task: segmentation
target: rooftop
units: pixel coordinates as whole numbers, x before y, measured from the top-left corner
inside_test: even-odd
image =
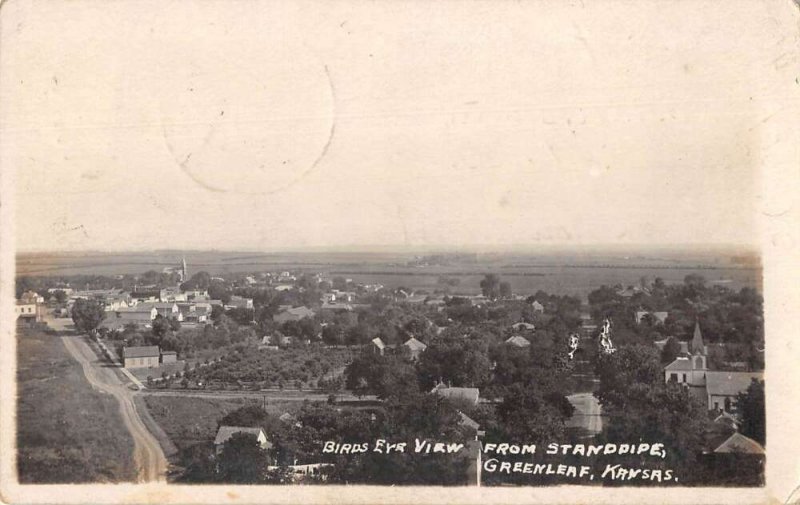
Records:
[[[758,454],[762,455],[765,454],[764,448],[757,442],[737,432],[733,434],[718,447],[713,451],[716,453],[735,453]]]
[[[123,358],[129,358],[152,357],[159,357],[160,352],[158,346],[140,346],[138,347],[125,347],[123,350]]]
[[[763,372],[736,372],[714,371],[710,371],[706,373],[706,387],[709,394],[713,395],[734,396],[747,390],[751,383],[752,379],[763,380]]]
[[[262,428],[228,426],[220,426],[214,441],[215,445],[225,444],[234,434],[242,433],[247,434],[251,434],[257,437],[263,433]]]

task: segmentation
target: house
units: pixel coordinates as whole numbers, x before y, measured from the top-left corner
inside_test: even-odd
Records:
[[[427,345],[412,336],[411,338],[402,345],[407,348],[411,355],[411,359],[414,360],[418,359],[419,355],[427,349]]]
[[[161,364],[176,363],[177,361],[177,353],[174,351],[162,351],[161,354]]]
[[[534,300],[531,304],[532,309],[537,313],[544,313],[544,307],[538,300]]]
[[[211,306],[208,302],[181,302],[176,304],[180,313],[180,316],[185,323],[206,323],[210,317],[211,311]]]
[[[278,340],[277,336],[263,336],[261,341],[258,346],[258,350],[279,350],[279,347],[275,344]]]
[[[535,329],[535,325],[527,322],[518,322],[511,326],[512,329],[516,331],[534,331]]]
[[[134,289],[130,295],[130,299],[139,302],[149,302],[153,303],[161,300],[161,291],[157,289]]]
[[[225,309],[253,309],[254,307],[252,299],[234,295],[232,296],[227,304],[225,304]]]
[[[41,312],[37,303],[31,303],[18,301],[15,307],[15,312],[17,324],[24,326],[32,326],[42,320]]]
[[[479,388],[454,387],[450,387],[440,383],[435,386],[431,392],[439,395],[445,398],[452,400],[464,401],[471,404],[477,404],[479,401]]]
[[[127,347],[123,348],[123,360],[125,368],[134,368],[159,367],[160,350],[158,346],[138,346],[136,347]]]
[[[122,309],[127,308],[136,304],[136,301],[131,301],[129,295],[125,293],[116,294],[107,296],[101,299],[104,303],[104,308],[106,312],[113,312]]]
[[[156,309],[150,305],[146,304],[139,304],[133,307],[121,308],[113,312],[113,316],[109,315],[100,323],[100,328],[113,329],[117,329],[123,327],[127,324],[133,324],[139,326],[149,327],[152,323],[158,313]]]
[[[636,324],[641,324],[644,320],[646,316],[649,316],[652,320],[654,324],[664,324],[668,316],[668,312],[660,311],[653,312],[649,311],[640,310],[635,312],[635,320]]]
[[[765,449],[757,442],[739,433],[734,433],[713,451],[718,454],[732,453],[743,454],[765,455]]]
[[[518,335],[511,337],[505,341],[505,343],[518,348],[525,348],[531,346],[530,341],[523,337]]]
[[[343,302],[336,302],[330,303],[326,302],[321,305],[321,310],[323,313],[332,314],[337,313],[350,312],[353,310],[353,306],[351,304]]]
[[[61,291],[65,293],[65,295],[70,296],[74,292],[73,288],[69,287],[56,287],[54,288],[48,288],[47,291],[49,293],[54,294],[59,291]]]
[[[374,352],[382,356],[384,355],[384,353],[386,346],[382,340],[381,338],[377,337],[373,339],[372,339],[371,343],[374,344],[372,348]]]
[[[203,289],[190,289],[185,291],[184,291],[187,301],[195,301],[204,300],[208,299],[208,294],[207,290]]]
[[[304,306],[288,309],[273,316],[273,321],[280,324],[289,321],[299,321],[305,318],[312,318],[315,316],[315,312],[311,309]]]
[[[225,443],[229,440],[236,434],[247,434],[254,435],[260,447],[265,450],[272,447],[272,443],[268,441],[263,429],[259,428],[246,427],[226,426],[220,426],[214,441],[215,451],[218,456],[224,448]]]
[[[33,291],[30,290],[23,293],[20,297],[20,302],[28,304],[44,304],[44,297]]]
[[[734,410],[737,397],[739,393],[746,392],[753,380],[758,381],[763,381],[763,372],[737,372],[711,371],[707,373],[705,386],[707,398],[707,403],[709,410],[721,410],[726,412],[730,412]]]
[[[161,289],[159,293],[159,300],[162,302],[184,302],[188,300],[188,295],[180,290],[180,286],[174,286]]]
[[[152,305],[156,310],[158,315],[160,315],[165,318],[173,318],[182,321],[181,313],[176,302],[158,302],[150,304],[145,304],[145,306]]]

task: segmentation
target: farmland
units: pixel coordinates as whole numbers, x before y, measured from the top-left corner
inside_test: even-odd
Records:
[[[80,365],[72,359],[59,338],[37,330],[26,330],[19,335],[17,351],[18,367],[17,439],[19,480],[23,483],[129,482],[135,478],[132,457],[133,441],[123,424],[117,400],[93,390],[86,380]]]
[[[531,294],[541,289],[551,294],[584,296],[598,285],[637,285],[642,277],[653,278],[660,277],[668,284],[679,283],[689,274],[701,274],[712,284],[718,283],[735,290],[745,286],[760,288],[760,266],[757,256],[739,251],[627,251],[595,249],[582,252],[540,251],[498,254],[486,253],[464,253],[424,255],[393,253],[361,253],[313,252],[291,253],[212,252],[188,252],[184,255],[194,271],[206,271],[214,275],[275,270],[289,270],[301,272],[322,272],[331,276],[341,275],[363,284],[382,284],[389,288],[406,287],[415,290],[434,290],[441,276],[458,279],[454,292],[473,294],[480,292],[479,282],[485,273],[495,273],[507,280],[516,294]],[[181,250],[137,253],[21,254],[16,258],[19,275],[116,275],[140,273],[149,269],[160,271],[165,267],[174,266],[184,254]]]
[[[292,386],[296,388],[305,387],[317,387],[319,379],[343,369],[352,359],[354,351],[349,349],[337,349],[312,346],[304,349],[299,348],[282,350],[249,352],[244,351],[227,354],[219,360],[205,367],[197,368],[188,374],[192,379],[210,382],[235,383],[239,382],[256,383],[265,387],[275,387]]]

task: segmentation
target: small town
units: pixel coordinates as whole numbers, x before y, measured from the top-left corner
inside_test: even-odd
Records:
[[[183,257],[172,266],[139,274],[18,276],[16,305],[20,399],[18,468],[21,482],[160,481],[183,483],[449,485],[549,485],[568,482],[555,471],[534,476],[494,471],[500,453],[511,468],[530,466],[533,452],[508,448],[556,447],[535,456],[541,465],[582,465],[581,476],[591,468],[600,476],[608,464],[636,465],[642,461],[642,451],[618,451],[610,461],[602,447],[663,447],[663,454],[644,475],[660,476],[626,485],[667,485],[660,475],[676,475],[673,484],[763,486],[765,447],[763,300],[754,287],[730,288],[692,272],[679,282],[643,277],[634,285],[598,285],[584,298],[529,289],[519,294],[501,272],[481,274],[480,293],[461,287],[459,275],[440,275],[433,290],[353,281],[350,277],[307,269],[212,274],[192,267]],[[80,407],[116,437],[112,447],[91,447],[101,441],[92,439],[72,450],[63,439],[56,452],[43,432],[55,429],[70,437],[80,427],[67,406],[43,411],[40,403],[54,394],[59,375],[54,347],[65,348],[61,367],[76,366],[72,380],[87,380],[82,394],[98,397]],[[420,257],[405,267],[423,270],[438,259]],[[619,479],[580,482],[589,485],[619,485]],[[588,446],[592,458],[569,448]],[[91,451],[110,451],[106,460]]]

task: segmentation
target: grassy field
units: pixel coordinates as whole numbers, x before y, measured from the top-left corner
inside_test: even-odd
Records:
[[[401,286],[430,290],[440,287],[437,283],[440,276],[457,277],[461,283],[453,290],[467,294],[480,292],[480,281],[486,273],[496,273],[509,282],[516,294],[531,294],[540,289],[553,294],[583,296],[603,284],[638,285],[640,277],[661,277],[667,282],[682,282],[687,273],[701,274],[710,281],[738,289],[743,286],[760,287],[761,281],[757,257],[742,261],[745,254],[740,251],[716,250],[683,251],[679,250],[611,250],[600,248],[584,249],[555,252],[544,250],[525,253],[480,253],[448,255],[420,263],[418,254],[406,253],[261,253],[207,251],[203,252],[187,252],[185,256],[191,272],[204,270],[213,274],[290,270],[324,273],[332,277],[339,275],[364,283],[379,283],[392,288]],[[63,275],[86,274],[96,275],[137,274],[152,269],[159,271],[166,266],[176,266],[184,255],[181,251],[161,251],[148,253],[21,254],[17,256],[18,275]]]
[[[73,360],[59,338],[31,329],[20,334],[18,338],[18,350],[17,457],[20,483],[69,483],[133,481],[135,474],[132,457],[133,440],[125,428],[115,399],[94,390],[85,379],[80,365]]]
[[[215,437],[218,425],[218,421],[228,413],[241,407],[255,403],[262,404],[251,399],[242,399],[190,398],[157,396],[145,395],[143,399],[152,417],[159,425],[179,450],[195,444],[210,441]],[[292,412],[302,403],[298,402],[291,402],[269,401],[267,405],[267,410],[271,415],[279,416],[285,412]]]

